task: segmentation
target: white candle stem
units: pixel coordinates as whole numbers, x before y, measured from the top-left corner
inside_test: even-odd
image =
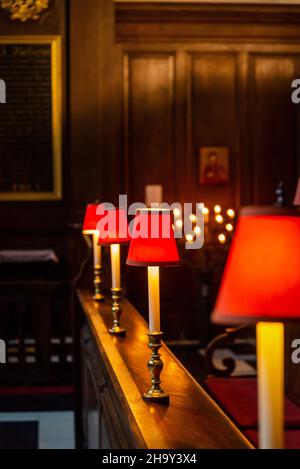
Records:
[[[280,449],[284,448],[284,325],[281,323],[265,323],[261,322],[257,324],[257,362],[258,384],[258,401],[259,423],[259,445],[260,449]]]
[[[118,244],[113,244],[115,245],[111,245],[111,262],[112,282],[112,288],[115,289],[120,289],[121,287],[121,282],[120,261],[120,245]]]
[[[160,332],[160,289],[159,282],[160,278],[159,271],[159,267],[148,267],[148,285],[149,307],[149,330],[151,333],[156,332]]]
[[[101,268],[102,261],[102,257],[101,246],[98,245],[99,234],[96,230],[93,234],[93,252],[94,264],[94,268],[97,269]]]

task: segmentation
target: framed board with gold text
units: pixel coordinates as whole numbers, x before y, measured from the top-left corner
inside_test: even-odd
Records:
[[[62,57],[61,38],[57,36],[0,36],[0,78],[6,82],[6,104],[0,104],[0,201],[41,201],[60,200],[62,196]]]

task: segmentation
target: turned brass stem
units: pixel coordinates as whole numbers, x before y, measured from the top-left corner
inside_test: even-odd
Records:
[[[122,293],[122,289],[113,288],[112,290],[111,288],[112,298],[112,308],[113,322],[113,326],[110,330],[109,328],[109,333],[112,335],[124,337],[126,333],[125,329],[121,328],[120,325],[120,319],[122,312],[120,302],[121,304]]]
[[[148,392],[144,394],[143,399],[148,402],[157,403],[167,405],[169,404],[169,396],[160,386],[161,382],[160,378],[163,368],[163,363],[159,351],[162,345],[161,340],[163,335],[164,334],[160,332],[156,333],[148,333],[149,341],[149,347],[152,352],[150,359],[148,363],[148,367],[151,377],[151,381],[152,385]]]
[[[103,294],[102,295],[101,286],[102,282],[101,277],[102,268],[100,266],[95,268],[94,269],[94,293],[93,300],[95,301],[104,302],[105,300],[105,298]]]

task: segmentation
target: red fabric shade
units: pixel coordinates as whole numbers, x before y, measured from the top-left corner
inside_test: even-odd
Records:
[[[294,201],[294,205],[296,206],[300,206],[300,179],[299,177],[298,182],[295,198]]]
[[[86,208],[85,216],[82,230],[84,234],[92,234],[96,231],[97,225],[102,216],[98,215],[97,214],[97,209],[99,206],[99,204],[88,204]]]
[[[98,245],[125,244],[129,243],[130,239],[127,217],[125,210],[120,208],[115,209],[103,210],[104,215],[101,218],[98,224],[99,238]]]
[[[253,207],[242,211],[228,259],[213,316],[213,321],[222,324],[241,324],[258,321],[294,319],[299,319],[300,315],[300,214],[297,210],[278,208],[257,208]]]
[[[142,210],[138,210],[134,221],[134,225],[127,263],[132,266],[171,266],[180,264],[180,260],[176,243],[174,236],[174,231],[172,225],[171,213],[169,210],[153,209],[146,209]]]

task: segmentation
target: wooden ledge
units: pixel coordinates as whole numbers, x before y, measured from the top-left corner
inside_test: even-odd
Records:
[[[93,301],[90,292],[80,289],[78,296],[99,352],[109,373],[117,393],[125,409],[141,447],[152,449],[249,449],[253,447],[249,442],[181,364],[164,343],[161,351],[164,367],[162,375],[163,387],[170,395],[170,406],[149,405],[144,402],[141,396],[149,388],[149,375],[147,367],[150,351],[148,347],[147,326],[144,320],[137,311],[128,301],[124,300],[123,305],[122,325],[127,331],[127,339],[111,337],[107,331],[111,324],[111,309],[109,301],[104,304],[98,304]]]

